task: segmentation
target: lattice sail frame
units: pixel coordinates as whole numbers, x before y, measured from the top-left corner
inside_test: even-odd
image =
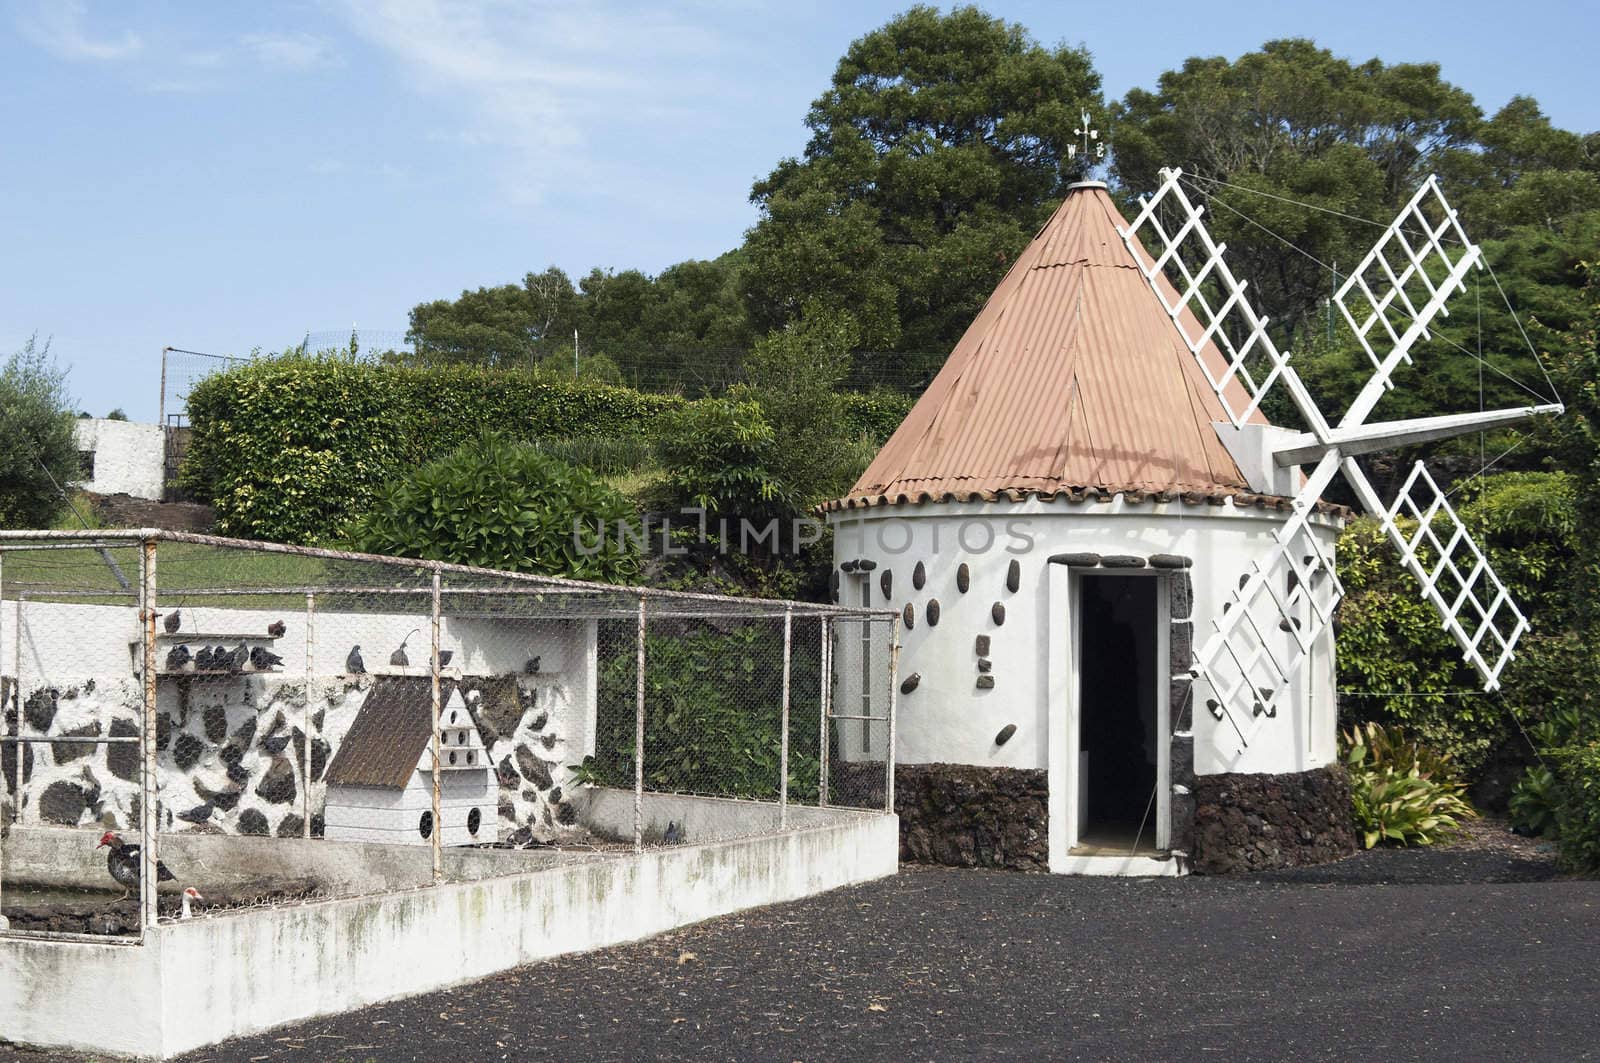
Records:
[[[1258,726],[1275,715],[1283,694],[1329,624],[1344,590],[1308,522],[1322,493],[1339,467],[1371,511],[1383,514],[1384,529],[1465,656],[1492,692],[1528,623],[1420,462],[1392,506],[1386,509],[1358,466],[1331,445],[1292,503],[1294,515],[1276,535],[1273,547],[1244,574],[1195,659],[1194,676],[1205,679],[1216,696],[1206,704],[1218,722],[1227,717],[1245,749]],[[1266,330],[1268,319],[1256,313],[1225,259],[1226,245],[1216,244],[1180,183],[1181,169],[1162,169],[1162,182],[1121,236],[1144,276],[1167,311],[1235,428],[1245,425],[1270,389],[1281,380],[1315,436],[1329,444],[1329,423]],[[1338,424],[1343,429],[1361,425],[1391,384],[1393,375],[1456,291],[1465,291],[1464,275],[1481,264],[1481,250],[1469,240],[1434,177],[1430,175],[1335,294],[1335,301],[1375,369]],[[1416,536],[1407,536],[1396,522],[1403,508],[1420,524]],[[1431,529],[1436,519],[1447,519],[1452,529],[1443,543]],[[1473,590],[1481,578],[1494,591],[1486,607]],[[1448,601],[1437,585],[1445,577],[1454,578],[1458,590]],[[1464,578],[1452,555],[1466,550],[1472,566]],[[1513,619],[1509,636],[1495,620],[1504,608]],[[1179,222],[1171,232],[1158,215],[1164,206]],[[1423,507],[1410,496],[1420,485],[1432,493]],[[1152,257],[1139,238],[1145,232],[1158,250]],[[1439,557],[1431,569],[1425,566],[1425,549]],[[1286,579],[1283,595],[1273,589],[1278,578]],[[1494,661],[1484,655],[1486,638]],[[1210,363],[1221,356],[1221,372]]]
[[[1215,696],[1205,704],[1216,720],[1228,719],[1245,747],[1261,719],[1276,717],[1278,708],[1313,649],[1332,624],[1334,611],[1344,595],[1331,555],[1318,540],[1309,519],[1314,499],[1274,534],[1274,547],[1262,558],[1253,562],[1213,623],[1214,630],[1196,657],[1196,673],[1208,681]],[[1234,715],[1240,707],[1258,721],[1247,730]]]
[[[1457,291],[1465,291],[1464,277],[1481,259],[1481,251],[1467,237],[1454,210],[1445,199],[1435,176],[1431,174],[1337,291],[1334,301],[1375,368],[1374,378],[1386,390],[1392,389],[1392,373],[1401,361],[1411,363],[1410,349],[1418,338],[1429,338],[1428,327],[1435,315],[1448,316],[1444,302]],[[1387,350],[1381,354],[1370,341],[1375,332],[1380,333]]]
[[[1422,462],[1418,461],[1382,519],[1383,528],[1401,555],[1402,562],[1422,586],[1423,596],[1443,618],[1443,627],[1455,639],[1466,661],[1481,675],[1486,693],[1498,689],[1500,673],[1513,657],[1515,645],[1529,623]],[[1403,518],[1417,522],[1415,532],[1409,532],[1399,524]],[[1444,540],[1434,529],[1441,524],[1448,532]],[[1458,556],[1470,565],[1464,576]],[[1501,629],[1509,622],[1509,635]]]
[[[1268,319],[1257,314],[1245,296],[1247,282],[1236,279],[1224,257],[1226,244],[1216,244],[1201,221],[1204,209],[1193,204],[1180,184],[1181,169],[1162,169],[1163,182],[1153,195],[1141,198],[1141,210],[1127,229],[1118,229],[1140,269],[1162,303],[1236,428],[1246,423],[1287,366],[1288,354],[1280,352],[1266,330]],[[1179,225],[1170,234],[1158,216],[1164,204],[1178,217]],[[1148,233],[1160,251],[1152,258],[1138,239],[1141,232]],[[1229,384],[1238,384],[1249,400],[1242,405],[1229,393]],[[1220,354],[1224,361],[1220,373],[1207,362],[1210,354]],[[1204,289],[1209,281],[1217,290],[1218,304],[1213,306]],[[1247,363],[1253,356],[1265,361],[1254,374]]]

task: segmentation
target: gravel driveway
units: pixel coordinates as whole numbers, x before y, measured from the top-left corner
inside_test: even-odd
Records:
[[[528,967],[467,986],[281,1030],[186,1057],[192,1061],[588,1060],[1089,1059],[1600,1059],[1600,882],[1556,879],[1546,855],[1525,844],[1475,844],[1452,849],[1372,852],[1326,867],[1248,878],[1100,880],[996,872],[914,869],[880,882],[713,921],[648,941]],[[0,1060],[40,1063],[53,1057],[0,1049]]]

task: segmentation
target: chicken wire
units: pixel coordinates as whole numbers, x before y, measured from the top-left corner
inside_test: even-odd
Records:
[[[4,725],[0,826],[79,828],[79,833],[13,830],[0,851],[0,907],[12,933],[141,937],[146,926],[191,912],[405,889],[509,873],[594,854],[749,837],[814,824],[819,806],[891,809],[896,622],[893,615],[821,605],[656,591],[167,532],[112,533],[0,533],[0,696]]]

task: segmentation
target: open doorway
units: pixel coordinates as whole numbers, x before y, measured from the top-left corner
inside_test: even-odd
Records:
[[[1162,741],[1157,715],[1158,591],[1163,582],[1149,576],[1084,574],[1078,594],[1078,683],[1081,825],[1077,851],[1153,852],[1156,848],[1157,790]]]

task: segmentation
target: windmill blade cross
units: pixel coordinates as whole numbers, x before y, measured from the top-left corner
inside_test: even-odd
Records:
[[[1385,506],[1353,457],[1343,462],[1344,475],[1368,510],[1379,515],[1384,532],[1400,554],[1403,566],[1417,580],[1423,596],[1441,617],[1443,628],[1453,637],[1465,659],[1479,674],[1487,693],[1498,689],[1500,674],[1513,657],[1516,645],[1529,623],[1423,463],[1416,462],[1392,504]],[[1415,531],[1409,534],[1400,522],[1415,522]]]

